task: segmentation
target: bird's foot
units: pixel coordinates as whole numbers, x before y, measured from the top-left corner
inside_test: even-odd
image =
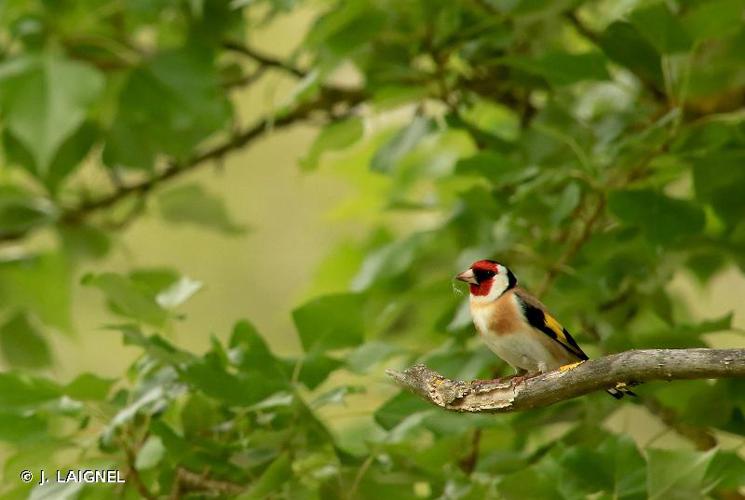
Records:
[[[583,360],[578,362],[561,366],[557,369],[561,372],[564,372],[572,370],[586,361]]]

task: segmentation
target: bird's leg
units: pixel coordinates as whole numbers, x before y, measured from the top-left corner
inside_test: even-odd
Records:
[[[559,367],[559,372],[564,372],[569,371],[575,368],[585,362],[586,361],[582,360],[577,362],[565,365]]]

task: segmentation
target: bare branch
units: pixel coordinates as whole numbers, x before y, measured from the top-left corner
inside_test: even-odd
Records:
[[[606,202],[602,196],[593,209],[589,216],[584,222],[580,233],[576,239],[566,247],[564,251],[558,259],[548,270],[543,281],[536,290],[537,297],[542,297],[551,287],[559,275],[572,260],[577,255],[593,234],[596,225],[602,217]]]
[[[580,35],[593,44],[601,48],[601,34],[594,31],[584,24],[575,11],[568,11],[563,14],[565,19],[569,22]],[[658,89],[654,82],[645,76],[638,73],[634,72],[654,100],[663,105],[666,100],[665,93]]]
[[[243,55],[253,60],[262,66],[280,69],[299,78],[304,78],[307,74],[306,72],[288,63],[267,55],[263,54],[255,49],[239,43],[231,41],[227,41],[222,44],[224,48]]]
[[[462,412],[513,412],[546,406],[596,391],[613,387],[619,382],[629,382],[640,383],[655,380],[704,379],[745,377],[745,349],[666,349],[632,350],[585,362],[572,369],[563,371],[558,370],[530,378],[514,386],[510,380],[466,381],[450,380],[420,363],[401,372],[388,369],[387,374],[399,385],[406,388],[437,406],[448,410]]]
[[[211,479],[202,474],[198,474],[181,467],[176,470],[175,487],[171,494],[171,498],[180,498],[182,493],[189,492],[207,492],[214,495],[238,495],[246,490],[246,487],[232,482]]]
[[[674,431],[680,436],[690,441],[698,450],[705,451],[713,448],[717,446],[717,440],[714,435],[706,429],[689,424],[681,420],[674,410],[667,407],[655,397],[647,396],[642,398],[642,402],[649,412],[658,417],[666,426]]]
[[[211,161],[221,160],[230,153],[246,146],[271,131],[293,125],[309,117],[313,112],[328,110],[341,104],[349,107],[359,104],[364,98],[363,92],[351,89],[329,88],[322,90],[318,99],[299,106],[297,109],[279,117],[265,118],[226,141],[202,152],[182,164],[173,163],[152,177],[137,183],[122,186],[114,192],[83,202],[78,206],[64,210],[60,217],[61,222],[72,224],[79,224],[96,212],[112,207],[122,200],[133,195],[143,195],[158,186],[181,176]],[[23,237],[25,233],[12,235],[12,239]],[[0,241],[10,239],[9,237],[0,237]]]
[[[137,451],[132,448],[125,440],[121,440],[121,445],[125,453],[127,468],[126,476],[128,481],[132,483],[140,497],[149,500],[155,500],[156,496],[151,492],[149,490],[140,476],[138,470],[135,465]]]

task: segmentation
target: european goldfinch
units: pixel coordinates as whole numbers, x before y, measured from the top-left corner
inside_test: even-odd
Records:
[[[588,358],[570,334],[548,311],[540,301],[518,286],[516,277],[508,268],[493,260],[479,260],[455,278],[470,284],[470,311],[476,328],[487,345],[492,351],[518,371],[526,374],[523,378],[562,368],[570,368]],[[618,400],[629,391],[619,387],[606,390]]]

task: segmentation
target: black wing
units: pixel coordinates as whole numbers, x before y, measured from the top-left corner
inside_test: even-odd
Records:
[[[589,359],[569,333],[554,317],[542,309],[527,302],[518,295],[526,318],[530,325],[545,334],[558,343],[571,354],[581,360],[585,360]]]

